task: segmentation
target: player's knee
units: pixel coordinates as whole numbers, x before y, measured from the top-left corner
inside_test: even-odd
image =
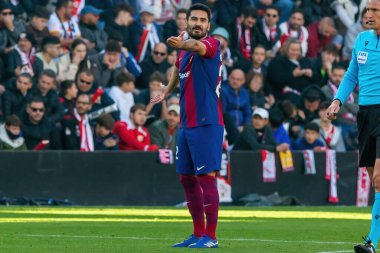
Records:
[[[189,188],[194,187],[197,183],[198,185],[197,178],[195,176],[191,175],[180,175],[180,183],[184,186],[182,187]]]
[[[376,192],[380,192],[380,173],[377,173],[373,175],[373,177],[372,182]]]

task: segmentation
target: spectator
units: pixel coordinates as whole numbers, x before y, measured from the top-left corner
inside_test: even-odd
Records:
[[[268,125],[268,111],[262,108],[257,108],[253,113],[251,123],[245,126],[243,131],[237,140],[234,146],[234,150],[252,150],[254,151],[267,150],[272,152],[277,151],[286,151],[289,149],[289,145],[285,143],[277,144],[276,140],[275,140],[271,129]]]
[[[48,69],[42,72],[38,80],[38,86],[36,90],[33,90],[33,95],[38,96],[42,99],[45,105],[45,117],[52,122],[55,123],[60,122],[63,117],[63,109],[59,101],[58,95],[56,91],[56,75],[52,70]]]
[[[43,38],[49,36],[49,32],[47,28],[47,24],[50,16],[50,12],[45,8],[41,6],[38,6],[31,15],[31,20],[29,24],[26,28],[27,33],[32,34],[36,41],[36,43],[35,47],[38,52],[40,51],[42,47],[41,45]]]
[[[142,90],[138,96],[136,96],[135,103],[145,104],[146,108],[146,112],[149,118],[146,125],[150,125],[153,121],[164,118],[164,117],[167,113],[167,108],[166,101],[161,102],[156,104],[150,103],[150,98],[155,96],[155,93],[160,92],[162,88],[161,89],[161,85],[165,80],[165,76],[161,73],[157,71],[154,71],[150,76],[149,88],[147,89]]]
[[[26,29],[24,22],[14,18],[14,15],[12,11],[12,5],[7,1],[0,1],[0,54],[6,54],[13,50],[13,46],[16,44],[21,33],[25,33]]]
[[[91,121],[91,125],[95,126],[95,122],[93,121],[103,113],[107,113],[111,114],[115,121],[120,120],[120,112],[119,112],[116,104],[112,98],[100,87],[94,85],[94,74],[89,70],[83,70],[78,73],[76,81],[77,86],[79,94],[87,94],[91,96],[91,101],[92,105],[90,110],[89,115]]]
[[[117,134],[120,140],[119,145],[119,150],[135,150],[154,151],[159,148],[155,145],[150,145],[150,136],[148,131],[144,126],[146,119],[146,109],[144,105],[140,104],[135,104],[131,109],[131,120],[133,125],[129,126],[124,122],[118,122],[115,124],[114,133]]]
[[[290,146],[291,145],[291,141],[288,133],[285,128],[283,124],[284,120],[284,116],[282,112],[279,108],[275,107],[270,110],[269,116],[269,120],[270,126],[272,130],[273,135],[277,143],[286,143]]]
[[[347,60],[347,61],[351,60],[351,58],[352,54],[351,54],[357,35],[361,32],[370,28],[369,24],[367,24],[367,19],[368,21],[367,14],[367,10],[365,7],[362,12],[360,17],[357,21],[356,23],[349,27],[345,36],[344,41],[344,48],[343,46],[342,54],[343,60]]]
[[[165,120],[159,120],[150,125],[148,129],[150,134],[152,144],[156,144],[160,148],[171,149],[174,153],[176,149],[176,140],[180,119],[180,109],[179,105],[173,104],[168,107],[168,114]]]
[[[342,134],[342,130],[339,126],[334,126],[328,118],[326,113],[330,103],[329,101],[325,101],[320,104],[319,109],[319,117],[318,119],[314,119],[313,122],[317,124],[320,128],[320,133],[321,139],[324,144],[328,149],[332,149],[339,152],[345,152],[346,150]]]
[[[16,85],[16,90],[11,89],[7,89],[3,96],[3,110],[4,116],[9,116],[13,114],[20,115],[25,111],[28,100],[31,95],[31,91],[33,83],[32,82],[32,77],[27,73],[23,73],[17,78]]]
[[[121,34],[123,47],[130,48],[131,48],[132,43],[131,42],[132,34],[131,36],[130,26],[133,22],[133,11],[131,7],[129,5],[125,4],[121,4],[116,7],[114,15],[115,18],[107,22],[105,29],[105,30],[109,36],[111,36],[116,33],[117,33]]]
[[[94,140],[95,144],[95,150],[103,150],[103,151],[107,150],[111,151],[112,150],[118,150],[118,139],[117,135],[113,134],[112,131],[114,127],[115,122],[111,115],[107,114],[102,114],[96,121],[95,136]]]
[[[303,111],[299,109],[289,100],[284,100],[279,102],[279,108],[283,113],[285,117],[284,126],[292,140],[293,141],[297,140],[303,133],[304,129],[305,121],[305,115]]]
[[[94,146],[93,133],[89,121],[88,113],[91,108],[91,97],[87,94],[80,94],[77,98],[76,102],[76,106],[72,115],[67,114],[62,122],[63,135],[62,138],[63,144],[63,148],[69,150],[80,150],[84,152],[94,151]]]
[[[88,53],[87,44],[81,39],[75,39],[72,43],[70,48],[71,48],[70,52],[65,54],[59,58],[58,66],[59,70],[59,75],[58,77],[59,81],[71,80],[75,80],[77,73],[83,70],[96,70],[96,64],[92,63],[88,58]]]
[[[304,15],[303,10],[299,9],[294,9],[288,21],[281,23],[279,27],[281,31],[281,46],[283,45],[288,38],[296,38],[300,41],[302,50],[302,57],[306,56],[307,51],[308,47],[308,38],[309,36],[308,31],[304,25]]]
[[[305,115],[305,118],[306,122],[311,122],[313,119],[318,118],[319,114],[318,113],[318,109],[321,103],[321,102],[325,100],[323,93],[319,87],[320,86],[314,85],[312,85],[308,87],[302,92],[303,103],[301,107]]]
[[[63,81],[60,85],[60,95],[59,100],[63,109],[64,116],[65,114],[73,115],[75,106],[75,102],[78,92],[77,85],[76,87],[75,81],[69,80],[65,80],[67,81]]]
[[[335,11],[337,18],[338,23],[341,24],[342,28],[340,31],[343,35],[346,33],[348,28],[352,27],[354,24],[359,10],[355,0],[348,0],[343,2],[337,0],[333,0],[331,3],[330,7]]]
[[[239,132],[243,131],[243,126],[249,123],[251,119],[252,110],[250,104],[250,97],[249,93],[245,87],[243,87],[245,80],[244,72],[239,69],[234,69],[229,76],[229,85],[222,87],[222,93],[221,97],[222,99],[223,111],[229,113],[234,123],[236,128],[238,128]]]
[[[27,146],[28,150],[33,150],[40,144],[44,141],[50,142],[47,148],[52,149],[60,149],[61,145],[59,135],[57,129],[52,122],[48,120],[45,116],[45,107],[44,103],[42,99],[38,97],[35,97],[30,99],[26,108],[26,112],[22,114],[20,118],[22,122],[21,130]]]
[[[57,76],[58,74],[58,65],[57,61],[60,54],[60,48],[61,50],[60,41],[58,37],[52,36],[48,35],[48,36],[43,38],[41,45],[41,49],[43,50],[35,55],[42,61],[43,65],[43,69],[51,69]]]
[[[305,125],[305,129],[304,136],[300,138],[294,143],[293,142],[292,149],[295,150],[321,150],[321,148],[325,147],[325,146],[321,140],[320,141],[319,127],[316,123],[312,122],[310,122]]]
[[[120,34],[119,33],[115,33],[108,37],[109,41],[113,40],[118,42],[121,47],[120,61],[122,66],[124,66],[127,72],[129,72],[134,75],[135,78],[138,78],[142,73],[141,67],[140,66],[135,59],[131,52],[127,48],[123,46],[122,38]],[[104,54],[104,51],[100,52]]]
[[[167,61],[170,66],[174,66],[177,58],[178,56],[178,51],[175,49],[171,47],[168,50],[168,54]],[[169,69],[168,67],[167,71]],[[168,80],[170,80],[169,78]]]
[[[109,95],[115,102],[120,112],[120,120],[125,122],[129,125],[133,125],[130,118],[130,111],[131,107],[135,104],[134,99],[132,92],[135,88],[135,79],[133,75],[126,72],[122,72],[117,75],[116,80],[116,86],[113,86],[110,90]]]
[[[321,56],[317,57],[314,61],[313,63],[314,67],[316,70],[316,78],[315,83],[319,85],[320,86],[324,86],[328,81],[331,75],[332,69],[333,64],[339,60],[339,52],[337,48],[332,44],[328,44],[322,51]]]
[[[170,20],[172,20],[176,18],[175,16],[178,12],[180,10],[186,10],[191,6],[192,2],[191,0],[176,0],[176,3],[171,0],[162,0],[161,3],[161,8],[158,8],[159,12],[157,17],[155,14],[155,18],[158,24],[163,25]],[[145,2],[150,2],[152,1],[147,1],[145,0]],[[173,35],[173,36],[177,36],[178,34],[177,35]]]
[[[334,37],[337,33],[333,19],[329,17],[325,17],[318,21],[317,21],[308,26],[309,37],[308,42],[308,50],[306,56],[312,58],[316,58],[325,46],[332,43]],[[333,44],[339,49],[339,45]]]
[[[301,45],[298,39],[293,38],[289,38],[285,43],[283,48],[282,55],[278,56],[270,62],[268,69],[268,81],[273,89],[274,94],[276,99],[289,99],[295,102],[296,106],[300,106],[302,102],[301,93],[306,87],[315,82],[315,72],[310,60],[301,56]]]
[[[169,37],[174,36],[178,36],[181,32],[186,31],[187,26],[186,15],[187,10],[185,9],[178,9],[175,19],[171,19],[165,22],[163,26],[164,38],[165,42]]]
[[[258,16],[256,8],[252,7],[243,8],[241,16],[237,18],[236,25],[234,21],[234,26],[237,26],[229,29],[232,36],[231,41],[231,48],[237,49],[238,52],[249,61],[253,50],[257,44],[261,43],[258,29],[256,23]]]
[[[307,26],[314,22],[318,21],[324,17],[329,17],[333,16],[333,12],[331,8],[330,7],[331,1],[329,0],[302,0],[301,3],[300,7],[304,10],[305,10],[305,23]]]
[[[258,73],[250,72],[247,76],[247,87],[249,92],[250,104],[253,112],[256,108],[261,108],[270,109],[271,107],[274,103],[269,103],[271,102],[269,96],[267,96],[263,90],[264,82],[264,78],[262,74]]]
[[[239,55],[233,50],[229,47],[229,35],[226,29],[222,27],[218,27],[212,32],[211,36],[219,41],[222,58],[222,83],[224,83],[228,81],[228,75],[236,65],[238,65],[240,61],[245,62],[247,61],[243,59],[240,59]]]
[[[80,12],[80,18],[79,27],[82,37],[87,40],[87,46],[89,51],[89,55],[93,55],[103,50],[104,50],[108,37],[107,33],[102,29],[99,28],[99,15],[103,12],[90,5],[86,5]]]
[[[91,58],[95,66],[94,73],[95,79],[99,82],[100,86],[105,88],[109,88],[115,85],[115,77],[121,72],[125,70],[125,68],[120,59],[121,57],[121,48],[120,44],[116,41],[108,41],[104,53],[100,53]]]
[[[34,47],[35,41],[31,34],[24,33],[20,33],[17,45],[15,46],[13,50],[9,52],[6,56],[6,74],[8,78],[16,78],[22,73],[27,73],[31,75],[36,80],[43,69],[43,64],[41,60],[37,58],[35,54],[36,52]]]
[[[290,0],[253,0],[254,5],[259,9],[259,13],[264,15],[266,9],[267,9],[272,5],[279,9],[280,13],[281,13],[280,22],[284,22],[284,21],[288,20],[292,12],[294,3]]]
[[[135,55],[138,62],[141,62],[152,53],[156,44],[162,42],[163,40],[161,27],[154,21],[154,9],[150,6],[144,6],[140,11],[139,15],[135,21],[131,26],[131,39],[132,43],[130,48],[133,54]]]
[[[340,125],[356,125],[356,118],[359,108],[357,104],[357,93],[351,93],[347,100],[341,107],[338,113],[336,122]],[[325,96],[327,101],[332,101],[336,94],[339,86],[341,82],[346,71],[345,67],[337,64],[333,66],[330,80],[328,81],[327,85],[323,86],[321,90]]]
[[[150,57],[144,60],[141,64],[141,68],[143,73],[148,73],[145,75],[141,75],[137,80],[136,84],[137,88],[141,90],[147,88],[148,88],[149,82],[150,73],[152,73],[156,71],[158,71],[162,73],[166,73],[166,71],[170,66],[166,60],[167,58],[168,52],[167,47],[165,43],[159,43],[155,45]]]
[[[257,25],[259,32],[260,40],[266,50],[267,50],[266,55],[269,60],[275,57],[277,53],[280,46],[281,31],[277,24],[279,20],[280,16],[280,10],[273,5],[271,5],[266,8],[265,13],[263,18],[259,19]]]
[[[61,45],[64,49],[68,49],[76,38],[80,38],[81,34],[77,22],[73,19],[74,7],[74,0],[58,0],[56,6],[55,12],[52,13],[48,22],[48,29],[51,35],[57,36],[61,41]]]
[[[6,120],[4,126],[2,123],[0,126],[0,150],[12,150],[23,151],[27,150],[27,147],[25,143],[25,139],[23,137],[21,133],[21,122],[18,116],[14,115],[6,116]]]

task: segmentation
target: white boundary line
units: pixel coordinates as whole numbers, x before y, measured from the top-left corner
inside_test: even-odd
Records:
[[[177,238],[167,238],[145,237],[141,237],[107,236],[85,235],[71,235],[49,234],[18,234],[18,236],[31,237],[44,237],[67,238],[84,238],[107,239],[114,239],[137,240],[174,240]],[[220,241],[254,241],[261,242],[284,243],[302,243],[319,244],[323,244],[346,245],[354,245],[354,243],[348,242],[331,242],[310,240],[308,241],[303,241],[281,240],[261,239],[253,238],[221,238]],[[344,251],[337,251],[340,252],[346,252]]]
[[[353,250],[340,250],[338,251],[330,251],[326,252],[328,251],[320,252],[316,252],[319,253],[338,253],[349,252],[353,252]]]

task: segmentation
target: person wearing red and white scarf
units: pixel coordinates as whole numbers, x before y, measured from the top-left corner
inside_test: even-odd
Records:
[[[280,39],[281,33],[279,28],[277,24],[280,16],[279,10],[274,6],[269,6],[266,10],[263,18],[259,20],[258,26],[261,37],[261,42],[264,46],[267,51],[267,56],[270,60],[275,57],[278,51],[281,46]]]
[[[320,133],[321,139],[326,145],[329,149],[332,149],[339,152],[343,152],[346,151],[341,128],[332,124],[330,120],[328,120],[326,113],[327,108],[329,107],[330,103],[326,101],[325,101],[320,104],[319,109],[319,118],[314,120],[314,122],[320,126]]]
[[[91,97],[87,94],[82,94],[77,97],[76,103],[76,107],[74,111],[73,115],[67,115],[65,116],[62,124],[65,137],[63,139],[63,145],[65,149],[80,150],[84,152],[94,151],[94,145],[93,134],[92,130],[90,126],[89,119],[87,113],[91,108]]]
[[[255,27],[258,16],[257,11],[254,7],[249,7],[242,10],[241,16],[237,18],[236,23],[236,33],[230,34],[237,39],[233,39],[231,47],[234,48],[238,48],[243,57],[244,57],[251,62],[251,55],[255,46],[258,44],[258,32],[256,26]]]
[[[293,37],[291,38],[296,38],[300,41],[302,50],[302,56],[305,56],[307,52],[308,44],[308,38],[309,36],[308,31],[304,25],[304,14],[301,10],[297,9],[295,10],[294,10],[290,18],[289,17],[289,21],[281,23],[279,27],[281,31],[281,37],[280,41],[282,46],[288,38]]]

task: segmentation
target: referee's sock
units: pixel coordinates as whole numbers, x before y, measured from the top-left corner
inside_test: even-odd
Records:
[[[380,237],[380,192],[376,192],[375,194],[375,198],[374,203],[372,209],[372,217],[371,228],[369,236],[368,236],[374,245],[374,248],[376,248],[378,241]]]
[[[185,193],[188,208],[193,220],[194,231],[193,234],[197,237],[202,237],[205,231],[204,211],[203,200],[203,196],[201,186],[197,177],[190,175],[180,175],[180,181],[183,186]]]
[[[216,180],[215,176],[206,175],[202,175],[198,177],[203,191],[204,206],[206,217],[206,235],[210,237],[215,240],[216,238],[216,231],[218,219],[219,200],[219,196],[217,188]]]

